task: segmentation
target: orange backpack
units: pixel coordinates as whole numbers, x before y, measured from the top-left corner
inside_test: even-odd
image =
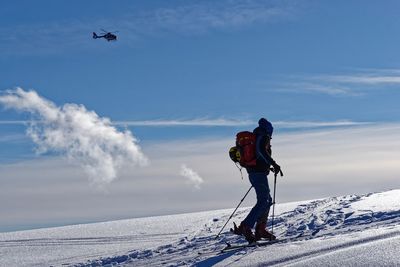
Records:
[[[235,162],[239,163],[243,167],[247,168],[248,167],[252,167],[256,165],[256,136],[254,133],[247,131],[243,131],[236,134],[236,146],[231,148],[229,152],[231,159]]]

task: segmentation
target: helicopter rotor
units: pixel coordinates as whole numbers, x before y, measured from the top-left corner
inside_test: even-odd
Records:
[[[99,29],[105,34],[110,33],[114,34],[112,33],[117,33],[120,31],[116,31],[110,32],[104,29]]]

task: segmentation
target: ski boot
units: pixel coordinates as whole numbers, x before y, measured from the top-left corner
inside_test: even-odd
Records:
[[[266,229],[266,223],[257,223],[256,226],[255,233],[255,237],[256,241],[263,239],[266,239],[271,241],[276,239],[276,237],[271,233],[267,230]]]
[[[243,235],[245,238],[249,243],[250,244],[255,242],[256,240],[256,238],[251,229],[251,228],[242,222],[239,226],[238,228],[234,222],[234,226],[233,233],[234,233],[238,235]]]

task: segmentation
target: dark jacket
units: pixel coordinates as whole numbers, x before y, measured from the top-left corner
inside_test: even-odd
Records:
[[[246,168],[247,172],[249,173],[262,172],[266,172],[268,175],[270,168],[270,166],[275,164],[275,162],[270,155],[272,151],[269,151],[269,155],[266,150],[266,146],[270,141],[270,137],[266,129],[262,127],[258,127],[253,130],[254,135],[255,133],[256,135],[256,149],[257,163],[255,167],[250,167]]]

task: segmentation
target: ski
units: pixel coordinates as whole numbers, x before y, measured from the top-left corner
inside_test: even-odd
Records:
[[[231,244],[227,242],[227,246],[221,250],[222,253],[235,250],[254,247],[261,247],[275,244],[280,243],[286,243],[296,241],[307,240],[313,238],[315,238],[315,234],[313,233],[310,235],[306,235],[300,234],[296,236],[292,237],[289,237],[281,239],[277,239],[270,241],[265,240],[263,241],[259,241],[248,244],[249,243],[243,244]]]
[[[271,245],[277,243],[281,241],[282,243],[282,240],[281,240],[275,239],[277,240],[267,241],[259,241],[248,244],[241,244],[233,245],[229,243],[227,243],[227,246],[220,251],[222,252],[226,252],[238,249],[240,249],[252,247],[259,247]]]

